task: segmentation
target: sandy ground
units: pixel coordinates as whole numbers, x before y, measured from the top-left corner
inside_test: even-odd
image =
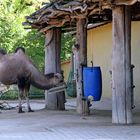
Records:
[[[99,102],[94,103],[91,109],[91,115],[87,116],[82,116],[77,114],[75,110],[75,100],[71,99],[72,100],[67,100],[66,107],[67,111],[52,111],[44,109],[44,100],[35,101],[31,101],[31,105],[35,112],[31,113],[27,113],[25,105],[25,113],[19,114],[17,112],[17,108],[10,110],[1,110],[0,117],[0,140],[56,140],[140,140],[140,111],[137,107],[134,111],[134,125],[115,125],[111,123],[111,100],[105,99]],[[14,101],[15,102],[9,102],[9,105],[15,107],[18,103]]]

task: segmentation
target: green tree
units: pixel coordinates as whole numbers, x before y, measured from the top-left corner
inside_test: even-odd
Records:
[[[44,35],[41,34],[35,30],[30,30],[32,31],[28,31],[28,33],[16,42],[16,46],[20,46],[26,48],[26,52],[28,55],[32,60],[35,65],[41,70],[44,68],[44,63],[45,53],[44,49],[45,39]]]
[[[63,34],[62,35],[62,42],[61,40],[62,44],[62,48],[61,51],[62,49],[61,54],[61,59],[62,61],[67,60],[71,58],[72,51],[72,47],[75,41],[75,37],[74,37],[69,33],[65,33]]]
[[[44,69],[44,43],[45,39],[44,35],[40,34],[37,30],[29,29],[31,30],[25,30],[22,24],[25,20],[25,16],[27,16],[29,15],[41,7],[41,3],[45,0],[2,0],[0,3],[0,48],[5,48],[8,53],[14,51],[16,47],[20,46],[25,47],[27,53],[31,58],[37,67],[38,67],[42,70],[43,67]],[[62,34],[62,51],[61,58],[62,60],[66,60],[70,58],[71,54],[71,48],[73,44],[74,40],[74,38],[70,35],[66,33],[64,34]]]
[[[41,4],[41,0],[40,2],[35,0],[3,0],[0,4],[0,44],[0,48],[4,48],[8,51],[6,52],[13,52],[13,49],[14,51],[16,47],[21,46],[25,47],[26,51],[30,56],[37,66],[38,65],[40,68],[42,64],[43,65],[42,59],[44,56],[43,48],[44,44],[44,37],[41,35],[36,32],[38,31],[32,30],[25,30],[21,23],[25,21],[25,16],[30,14],[39,8],[40,8]]]

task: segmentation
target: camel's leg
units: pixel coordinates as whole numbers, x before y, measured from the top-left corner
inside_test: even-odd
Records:
[[[22,95],[26,98],[28,110],[28,112],[33,112],[33,111],[30,106],[29,99],[28,95],[30,87],[30,75],[26,77],[19,77],[18,80],[18,86],[21,91],[22,91]],[[22,108],[20,104],[21,104],[21,98],[19,95],[19,112],[22,112]]]
[[[35,112],[31,109],[30,105],[29,98],[29,92],[30,86],[29,82],[26,86],[25,91],[26,100],[27,104],[28,112]]]
[[[17,112],[22,113],[24,112],[22,109],[22,98],[24,94],[25,84],[25,80],[22,76],[21,78],[18,78],[18,83],[17,81],[19,92],[19,97],[18,95],[19,101],[19,111]]]
[[[24,111],[22,109],[22,101],[23,91],[21,90],[19,90],[18,98],[19,100],[19,109],[18,113],[24,113]]]
[[[29,97],[27,95],[26,100],[27,104],[28,112],[35,112],[31,109],[29,101]]]

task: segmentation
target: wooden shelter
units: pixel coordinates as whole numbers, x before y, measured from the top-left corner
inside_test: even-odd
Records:
[[[46,61],[46,65],[50,65],[46,67],[46,73],[51,72],[60,72],[60,40],[61,32],[73,31],[74,29],[76,32],[76,46],[78,54],[78,58],[77,69],[78,69],[77,76],[77,112],[83,114],[83,107],[82,100],[83,94],[82,71],[82,67],[87,65],[87,25],[92,24],[105,22],[112,21],[113,26],[112,33],[113,42],[112,51],[112,122],[120,124],[128,124],[133,123],[133,115],[131,105],[131,97],[133,85],[131,85],[132,81],[131,76],[131,20],[140,20],[140,5],[139,0],[77,0],[73,1],[67,0],[54,0],[50,3],[45,3],[43,7],[31,15],[26,18],[26,22],[24,23],[26,26],[30,26],[37,29],[46,35],[46,52],[47,56]],[[51,100],[51,104],[57,98],[57,102],[61,102],[63,95],[59,94],[58,96],[54,95],[47,101]],[[61,107],[63,108],[63,102]]]

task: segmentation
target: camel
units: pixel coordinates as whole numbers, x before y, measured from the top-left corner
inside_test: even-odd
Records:
[[[2,49],[0,49],[0,82],[5,85],[8,85],[17,84],[19,91],[18,97],[19,101],[19,107],[18,111],[19,113],[23,113],[22,106],[21,101],[22,103],[22,97],[25,97],[26,99],[27,104],[28,112],[33,112],[33,111],[30,106],[29,101],[28,93],[31,85],[40,89],[48,90],[49,89],[57,85],[63,81],[63,77],[61,74],[57,73],[55,74],[53,73],[45,75],[41,74],[38,70],[34,65],[31,60],[25,53],[25,49],[21,47],[20,47],[16,49],[15,53],[11,54],[6,54],[6,52]]]

